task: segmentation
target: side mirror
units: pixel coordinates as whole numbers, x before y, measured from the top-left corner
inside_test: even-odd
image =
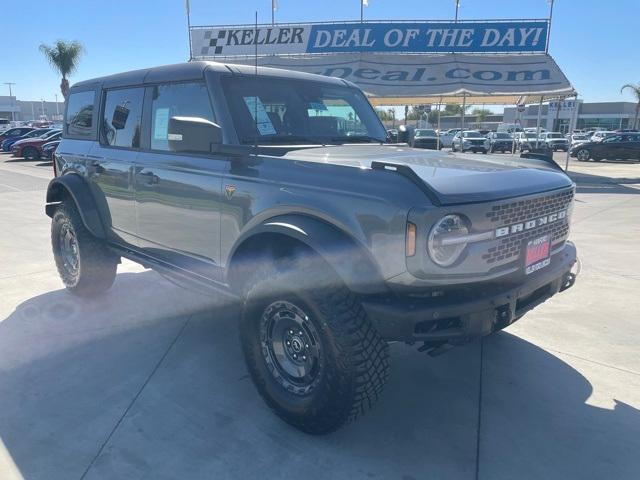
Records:
[[[176,152],[191,152],[210,153],[213,149],[213,145],[220,145],[222,142],[222,130],[220,126],[206,119],[195,117],[170,117],[168,126],[167,137],[170,150]]]

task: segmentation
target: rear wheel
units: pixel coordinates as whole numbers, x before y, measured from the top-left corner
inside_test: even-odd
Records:
[[[37,160],[40,158],[40,154],[36,148],[30,147],[26,147],[22,152],[23,156],[26,160]]]
[[[68,290],[73,293],[82,296],[90,296],[98,294],[110,288],[115,279],[119,257],[110,251],[102,241],[94,237],[86,228],[74,203],[67,201],[61,204],[55,211],[52,221],[51,239],[54,258],[59,275]]]
[[[580,149],[576,154],[577,159],[582,162],[587,161],[591,158],[591,152],[587,149]]]
[[[257,273],[248,285],[244,300],[240,325],[240,336],[246,362],[253,381],[260,394],[272,410],[286,422],[307,433],[314,434],[328,433],[355,419],[371,407],[380,395],[389,373],[388,346],[371,324],[357,296],[346,288],[323,261],[315,261],[310,265],[294,262],[286,268],[268,267]]]

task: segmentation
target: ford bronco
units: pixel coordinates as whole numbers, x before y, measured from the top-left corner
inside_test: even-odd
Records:
[[[263,399],[283,420],[308,433],[325,434],[358,417],[375,403],[389,374],[389,341],[411,343],[433,355],[504,328],[537,305],[573,284],[577,249],[567,240],[575,185],[555,164],[533,159],[506,160],[488,155],[479,159],[385,143],[386,131],[366,97],[354,84],[338,79],[273,69],[198,62],[128,72],[74,84],[66,105],[64,132],[54,158],[55,177],[48,186],[46,212],[52,220],[51,241],[57,269],[68,291],[85,296],[102,293],[113,284],[121,257],[154,269],[185,287],[228,295],[238,300],[240,340],[250,375]]]

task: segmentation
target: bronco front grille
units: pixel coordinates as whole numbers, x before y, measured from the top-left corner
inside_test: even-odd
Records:
[[[499,226],[522,222],[566,209],[570,206],[574,195],[573,189],[555,194],[493,206],[491,211],[486,214],[490,221],[499,223]]]
[[[494,206],[486,215],[494,225],[498,227],[526,221],[561,211],[570,209],[574,194],[573,189],[540,197],[512,202]],[[569,233],[569,214],[564,219],[528,230],[497,240],[498,243],[490,247],[482,256],[487,264],[504,263],[515,260],[521,255],[522,247],[525,241],[534,238],[547,234],[551,234],[551,242],[554,247],[564,243]]]

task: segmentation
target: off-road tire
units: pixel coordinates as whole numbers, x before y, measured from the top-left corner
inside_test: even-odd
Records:
[[[80,296],[93,296],[101,293],[110,288],[115,279],[119,257],[107,248],[105,243],[91,234],[84,224],[75,204],[71,201],[65,201],[57,207],[52,219],[51,236],[52,246],[55,262],[59,275],[65,286],[71,292]],[[65,259],[63,252],[63,242],[61,235],[63,229],[70,229],[75,238],[77,254],[77,268],[73,269]]]
[[[309,434],[324,434],[329,433],[354,420],[371,408],[377,400],[389,375],[389,359],[388,346],[367,318],[359,297],[343,285],[327,264],[321,261],[314,261],[312,266],[299,262],[293,262],[284,267],[263,266],[246,285],[240,324],[240,338],[247,366],[257,390],[271,409],[284,421]],[[268,361],[262,326],[270,306],[281,301],[293,303],[308,315],[307,319],[317,331],[323,354],[322,369],[309,390],[304,392],[283,385],[274,374],[275,364]]]

